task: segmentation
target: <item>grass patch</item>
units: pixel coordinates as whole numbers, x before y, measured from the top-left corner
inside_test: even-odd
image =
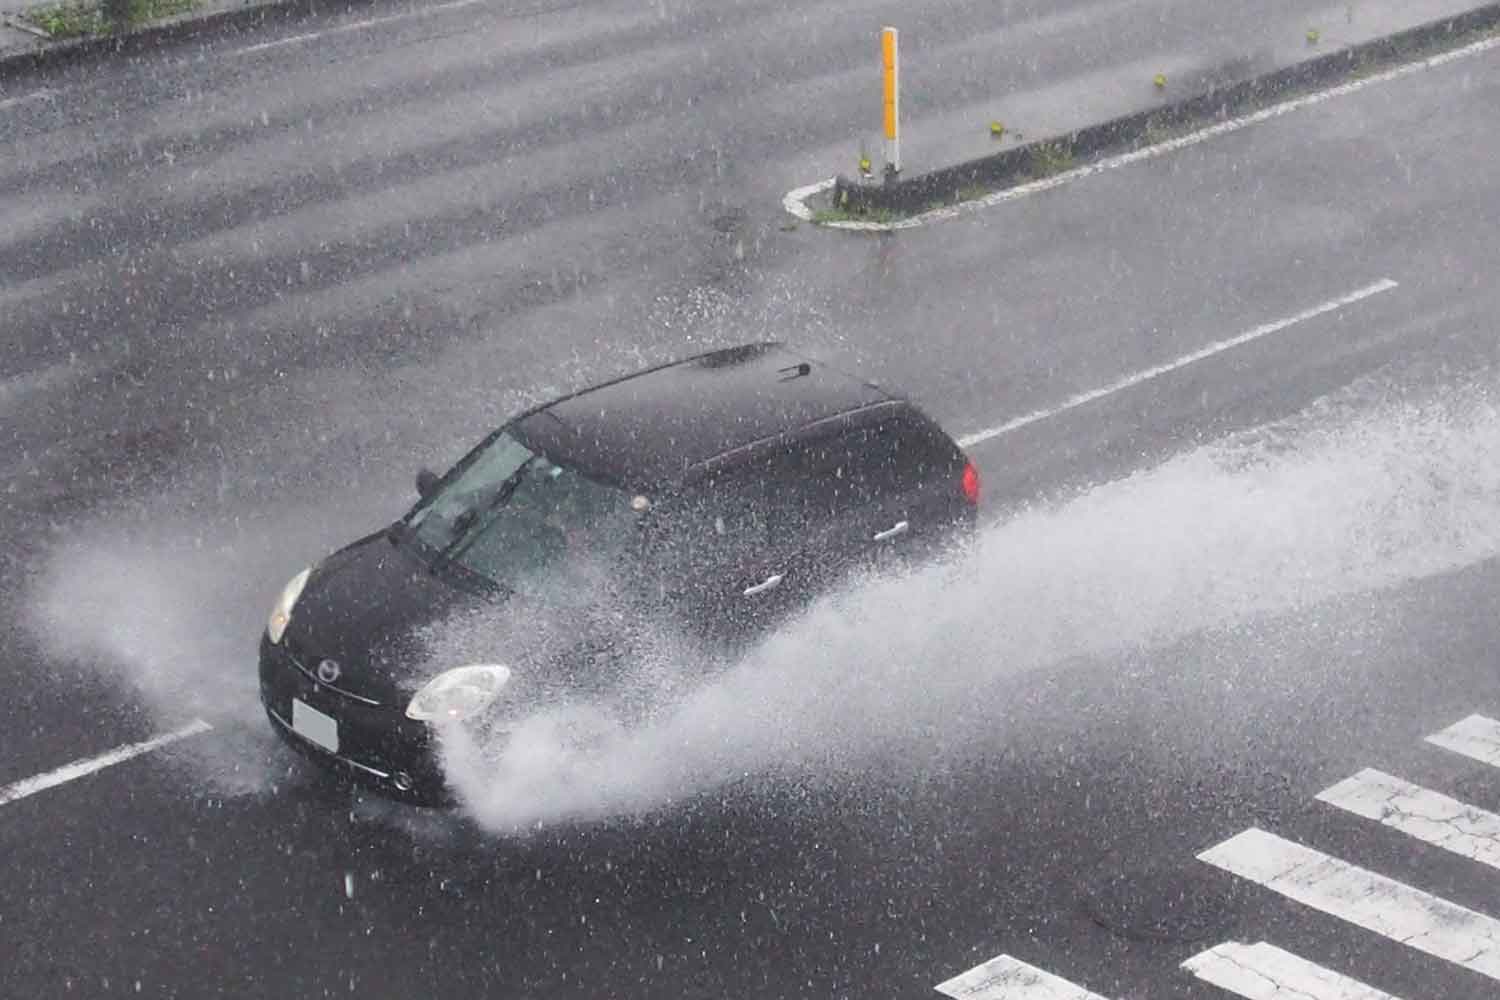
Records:
[[[1159,118],[1153,117],[1148,119],[1141,133],[1138,146],[1155,146],[1167,141],[1172,135],[1173,129]]]
[[[991,192],[991,187],[976,182],[962,186],[955,192],[955,202],[964,202],[976,200],[986,196]]]
[[[1141,148],[1159,145],[1190,134],[1207,126],[1212,120],[1207,118],[1189,119],[1182,119],[1163,117],[1152,117],[1147,122],[1139,135],[1134,148]]]
[[[22,15],[24,19],[54,39],[63,39],[102,33],[108,30],[108,24],[98,4],[82,2],[64,2],[27,9]]]
[[[864,222],[882,224],[889,224],[897,221],[901,217],[895,212],[887,209],[877,208],[867,212],[857,212],[845,208],[831,207],[814,211],[813,218],[814,223],[823,224],[835,222]]]
[[[1045,142],[1037,145],[1030,151],[1030,171],[1032,176],[1039,179],[1063,172],[1072,167],[1074,158],[1071,146],[1060,142]]]
[[[63,39],[112,33],[119,27],[99,0],[63,0],[29,8],[22,13],[22,17],[54,39]],[[128,30],[150,22],[190,11],[198,5],[199,0],[128,0],[124,28]]]

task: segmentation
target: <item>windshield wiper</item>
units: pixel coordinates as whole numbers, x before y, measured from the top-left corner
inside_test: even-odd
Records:
[[[479,537],[494,519],[487,517],[509,500],[519,487],[525,473],[535,460],[535,456],[525,462],[508,478],[503,482],[493,498],[481,508],[468,508],[453,521],[455,536],[436,553],[429,565],[429,569],[433,572],[457,558],[465,547]],[[474,530],[474,524],[480,524],[479,530]]]

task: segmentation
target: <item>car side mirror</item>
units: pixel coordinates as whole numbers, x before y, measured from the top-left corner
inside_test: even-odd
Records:
[[[426,468],[421,468],[416,475],[416,487],[420,497],[426,499],[436,488],[440,478],[436,473]]]

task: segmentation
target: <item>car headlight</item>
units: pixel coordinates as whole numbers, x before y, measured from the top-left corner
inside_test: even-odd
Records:
[[[476,664],[451,669],[434,678],[421,688],[412,699],[406,710],[406,717],[418,721],[459,720],[472,716],[494,701],[511,676],[509,668],[496,664]]]
[[[311,567],[301,571],[286,584],[274,605],[267,622],[267,634],[272,644],[279,644],[290,621],[292,611],[311,573]]]

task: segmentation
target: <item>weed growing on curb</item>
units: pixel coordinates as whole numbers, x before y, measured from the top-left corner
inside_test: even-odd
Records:
[[[1073,161],[1073,152],[1070,145],[1062,142],[1049,142],[1039,144],[1031,150],[1030,157],[1031,173],[1037,178],[1043,178],[1063,172],[1071,168]]]
[[[80,2],[64,2],[32,8],[24,12],[23,18],[55,39],[62,39],[102,33],[108,30],[108,24],[98,3]]]
[[[900,216],[889,209],[875,208],[864,213],[836,207],[817,210],[813,215],[813,223],[824,224],[835,222],[864,222],[880,224],[889,224],[897,221]]]
[[[61,0],[61,2],[40,5],[24,11],[22,17],[56,40],[111,33],[116,27],[99,0]],[[199,0],[130,0],[125,27],[129,29],[162,18],[188,12],[197,6]]]

